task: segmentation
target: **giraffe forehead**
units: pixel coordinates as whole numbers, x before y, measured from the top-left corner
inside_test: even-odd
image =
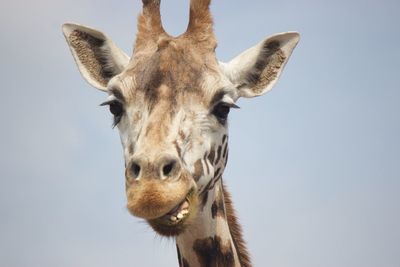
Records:
[[[139,93],[143,93],[146,101],[155,104],[162,98],[169,98],[172,104],[176,105],[179,101],[183,102],[197,97],[199,101],[205,101],[209,99],[213,93],[220,86],[217,81],[221,81],[218,63],[215,57],[214,53],[207,53],[170,42],[164,47],[134,56],[127,68],[120,76],[120,80],[132,80],[135,82],[129,86],[125,86],[126,93],[134,97]],[[205,82],[209,80],[213,80],[213,82]]]

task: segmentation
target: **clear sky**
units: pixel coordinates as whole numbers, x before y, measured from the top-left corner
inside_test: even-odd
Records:
[[[244,1],[214,0],[212,6],[219,45],[217,52],[220,59],[226,61],[271,34],[292,30],[300,31],[302,37],[279,82],[272,92],[260,98],[239,100],[240,109],[232,112],[230,118],[230,159],[224,178],[232,192],[255,266],[296,267],[400,267],[400,52],[400,2],[395,0],[314,1],[292,0],[270,1],[260,0]],[[80,76],[61,33],[61,23],[71,20],[106,31],[122,49],[130,54],[136,28],[136,17],[140,10],[140,1],[70,0],[49,1],[1,0],[0,5],[0,69],[2,102],[0,109],[1,130],[0,138],[0,267],[73,267],[177,266],[174,242],[156,236],[146,224],[128,214],[125,203],[123,158],[117,130],[111,128],[111,117],[106,108],[98,106],[106,96],[86,84]],[[184,31],[187,23],[188,1],[164,0],[162,4],[164,23],[168,31],[176,35]]]

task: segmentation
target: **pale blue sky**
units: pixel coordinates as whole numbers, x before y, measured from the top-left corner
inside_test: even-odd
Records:
[[[233,111],[230,118],[230,160],[224,178],[232,192],[255,266],[296,267],[400,267],[400,50],[400,2],[387,0],[345,1],[244,1],[214,0],[212,7],[216,23],[215,28],[219,40],[218,55],[221,60],[227,60],[273,33],[291,30],[300,31],[302,38],[277,85],[272,92],[260,98],[239,100],[241,110]],[[98,106],[105,96],[85,83],[78,72],[61,33],[61,24],[66,21],[74,21],[103,30],[124,50],[130,54],[136,28],[136,18],[140,8],[140,1],[70,0],[0,1],[0,69],[2,100],[0,116],[3,126],[0,135],[0,267],[68,267],[177,266],[174,243],[156,236],[146,224],[128,214],[125,208],[125,200],[122,151],[117,131],[111,128],[111,117],[106,109]],[[188,1],[163,0],[164,24],[169,32],[178,34],[185,30],[187,21]]]

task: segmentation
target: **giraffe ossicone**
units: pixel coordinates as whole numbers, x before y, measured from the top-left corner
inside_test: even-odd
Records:
[[[63,25],[63,31],[73,56],[82,75],[89,84],[107,93],[108,97],[102,105],[108,106],[119,131],[125,160],[125,179],[128,211],[133,215],[145,219],[158,234],[176,237],[179,266],[252,266],[234,211],[230,196],[223,184],[222,177],[228,157],[228,113],[240,97],[254,97],[267,93],[277,81],[299,39],[299,34],[295,32],[277,34],[264,40],[226,63],[217,61],[215,50],[217,43],[214,35],[212,17],[209,10],[210,0],[191,0],[188,30],[178,37],[169,36],[162,27],[160,12],[160,0],[143,0],[143,9],[138,19],[138,30],[131,57],[127,56],[102,32],[82,25],[69,23]]]

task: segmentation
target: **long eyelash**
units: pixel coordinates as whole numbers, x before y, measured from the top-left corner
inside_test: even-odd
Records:
[[[230,108],[239,109],[240,109],[240,107],[234,103],[230,103],[222,101],[215,105],[216,107],[219,103],[220,104],[224,105]]]
[[[226,103],[225,101],[225,103],[228,107],[236,109],[240,109],[240,107],[234,103]]]
[[[111,104],[117,100],[113,99],[111,100],[109,100],[104,102],[99,105],[100,106],[106,106]]]
[[[120,121],[121,119],[121,117],[116,117],[114,116],[113,118],[112,129],[114,129]]]

